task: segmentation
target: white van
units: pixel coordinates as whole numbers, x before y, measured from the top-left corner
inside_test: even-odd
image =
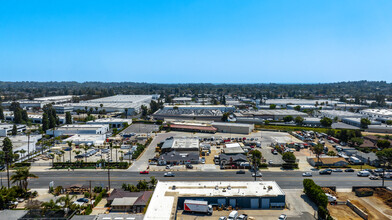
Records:
[[[364,177],[369,177],[370,176],[370,172],[368,171],[359,171],[357,174],[357,176]]]
[[[236,220],[238,217],[238,211],[233,211],[229,214],[228,219],[229,220]]]

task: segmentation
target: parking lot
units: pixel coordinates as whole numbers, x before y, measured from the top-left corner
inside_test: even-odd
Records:
[[[144,134],[148,133],[155,132],[159,131],[159,125],[149,124],[136,123],[131,125],[121,132],[121,134],[138,134],[142,133]]]

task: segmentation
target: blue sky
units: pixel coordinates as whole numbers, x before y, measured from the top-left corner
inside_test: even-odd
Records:
[[[366,80],[381,80],[392,82],[392,1],[335,0],[315,1],[286,0],[256,1],[243,0],[165,1],[141,0],[134,1],[66,0],[62,1],[20,0],[16,1],[0,0],[0,81],[124,81],[166,83],[194,83],[201,82],[224,83],[309,83]]]

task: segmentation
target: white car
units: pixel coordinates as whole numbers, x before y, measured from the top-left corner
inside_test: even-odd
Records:
[[[374,180],[378,180],[379,178],[379,176],[376,176],[373,175],[369,176],[369,179]]]
[[[279,220],[286,220],[287,219],[287,215],[285,214],[281,214],[278,219]]]
[[[262,173],[260,172],[256,172],[258,173],[252,173],[252,177],[256,177],[254,176],[258,177],[262,177]]]
[[[175,177],[175,174],[171,172],[166,172],[168,173],[164,173],[164,177]]]
[[[303,175],[301,176],[306,177],[312,177],[312,173],[310,172],[306,172],[301,174]]]

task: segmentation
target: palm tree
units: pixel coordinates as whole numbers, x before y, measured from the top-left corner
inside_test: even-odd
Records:
[[[71,208],[72,204],[72,200],[76,198],[76,195],[74,195],[70,196],[68,192],[65,196],[59,198],[56,202],[62,202],[64,203],[63,208],[65,213],[67,214],[69,209]]]
[[[61,150],[60,152],[60,156],[64,157],[63,158],[63,162],[65,162],[65,157],[64,159],[65,151]]]
[[[156,185],[158,181],[154,176],[151,176],[150,179],[149,185],[150,184],[152,189],[155,188]]]
[[[22,158],[26,152],[24,149],[23,149],[18,152],[22,154]]]
[[[24,190],[27,191],[28,183],[28,178],[37,178],[39,177],[29,172],[29,169],[31,168],[23,167],[25,168],[20,168],[16,170],[16,172],[12,175],[10,179],[11,179],[12,183],[16,183],[17,182],[19,187]]]
[[[70,162],[71,162],[71,158],[72,146],[72,141],[67,141],[68,147],[70,148],[69,153]]]
[[[49,210],[54,210],[52,211],[59,210],[60,207],[56,204],[58,203],[52,199],[48,202],[46,202],[42,203],[43,211],[44,213]]]
[[[74,152],[77,156],[78,155],[81,153],[79,150],[74,150]],[[79,159],[78,158],[78,160],[79,160]]]
[[[83,148],[85,152],[85,162],[87,162],[87,150],[91,148],[87,145],[85,145],[81,148]]]

